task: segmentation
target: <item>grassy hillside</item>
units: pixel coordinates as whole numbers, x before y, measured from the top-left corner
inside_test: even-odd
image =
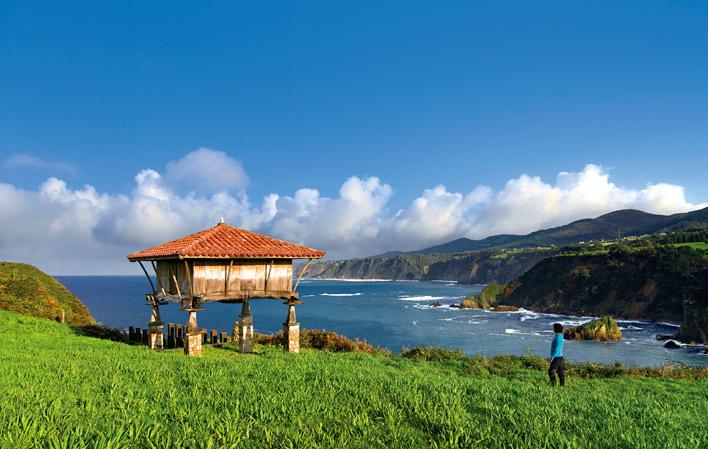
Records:
[[[95,323],[86,306],[60,283],[50,276],[31,265],[21,263],[5,262],[0,262],[0,309],[12,311],[27,315],[49,319],[57,319],[64,312],[66,322],[74,326],[82,326]]]
[[[617,244],[606,252],[599,254],[562,255],[546,258],[510,284],[504,295],[498,299],[500,303],[551,313],[602,315],[610,315],[623,318],[682,323],[680,335],[684,341],[708,342],[708,253],[685,246],[665,246],[642,249],[622,248]]]
[[[412,254],[455,253],[513,247],[559,245],[571,244],[584,241],[616,238],[619,230],[623,236],[634,236],[665,231],[674,231],[691,228],[708,228],[708,207],[700,210],[684,213],[669,215],[659,215],[631,209],[621,210],[602,215],[596,218],[581,219],[562,226],[541,230],[525,235],[499,235],[491,236],[481,240],[462,238],[436,246],[400,254]]]
[[[565,390],[548,388],[543,368],[498,360],[451,357],[443,351],[423,353],[412,359],[400,356],[310,351],[290,356],[273,347],[258,347],[259,355],[239,355],[228,349],[206,348],[202,359],[188,359],[178,351],[159,352],[76,335],[68,326],[0,311],[0,357],[4,364],[0,376],[0,447],[8,449],[33,447],[194,448],[224,447],[235,448],[351,447],[364,448],[481,447],[489,448],[570,447],[614,448],[619,447],[700,448],[708,441],[708,382],[705,375],[684,379],[621,376],[604,378],[580,378],[572,369]]]
[[[620,230],[623,237],[666,232],[675,232],[688,229],[701,230],[708,229],[708,208],[691,212],[671,215],[657,215],[635,210],[620,210],[592,219],[579,220],[566,225],[538,231],[525,235],[498,235],[479,240],[463,238],[421,250],[408,252],[394,251],[367,258],[319,262],[311,265],[307,275],[313,277],[346,279],[350,278],[369,279],[375,278],[394,279],[444,279],[467,283],[507,282],[522,274],[542,258],[552,255],[563,245],[573,245],[584,242],[616,239]],[[703,244],[691,243],[693,247],[701,248]]]

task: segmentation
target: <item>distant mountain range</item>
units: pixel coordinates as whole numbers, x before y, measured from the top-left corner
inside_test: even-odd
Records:
[[[420,250],[406,252],[396,251],[365,258],[328,261],[313,263],[308,270],[307,276],[323,278],[354,279],[415,279],[420,280],[443,279],[467,283],[509,282],[525,272],[541,260],[557,252],[562,246],[574,244],[583,241],[616,239],[619,232],[624,237],[669,231],[708,227],[708,207],[692,212],[670,215],[658,215],[630,209],[612,212],[593,219],[582,219],[563,226],[538,231],[525,235],[498,235],[479,240],[462,238]],[[546,250],[531,250],[501,258],[496,256],[500,249],[548,247],[555,246]]]
[[[606,239],[616,239],[619,233],[623,236],[634,236],[665,231],[677,230],[708,226],[708,207],[691,212],[668,215],[659,215],[632,209],[619,210],[591,219],[581,219],[566,225],[538,231],[525,235],[504,234],[491,236],[480,240],[461,238],[449,242],[415,251],[404,252],[400,251],[394,251],[375,256],[377,258],[401,255],[458,253],[502,248],[559,245],[571,244],[583,241]]]

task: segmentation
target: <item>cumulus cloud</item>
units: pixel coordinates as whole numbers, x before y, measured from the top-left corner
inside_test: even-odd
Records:
[[[74,175],[78,172],[74,165],[60,161],[49,161],[27,153],[17,153],[10,156],[4,160],[3,165],[4,169],[30,169],[53,173],[61,173],[70,175]]]
[[[468,220],[468,237],[481,238],[492,234],[505,233],[522,234],[549,227],[561,225],[581,218],[594,217],[616,210],[629,208],[638,209],[651,213],[666,214],[685,212],[706,206],[706,204],[692,204],[687,201],[682,187],[668,184],[650,184],[641,190],[621,188],[609,180],[609,175],[600,165],[588,164],[579,172],[562,172],[558,175],[554,184],[546,183],[536,176],[522,175],[507,182],[502,190],[496,193],[486,206]]]
[[[243,188],[248,184],[249,179],[240,162],[233,159],[223,152],[207,148],[201,148],[189,153],[181,159],[168,163],[166,169],[166,179],[173,184],[183,184],[199,191],[211,192],[226,191]]]
[[[181,192],[183,185],[176,185],[175,170],[186,170],[182,161],[216,157],[224,166],[241,167],[236,161],[221,153],[200,149],[169,165],[164,175],[153,169],[142,170],[135,177],[133,190],[125,194],[100,193],[90,186],[74,189],[58,178],[50,178],[35,190],[24,190],[0,182],[0,259],[27,261],[54,273],[136,273],[135,268],[124,259],[129,252],[166,241],[216,224],[222,215],[229,224],[326,250],[331,257],[359,257],[396,249],[411,250],[461,237],[481,238],[498,233],[525,233],[624,208],[634,208],[661,214],[681,212],[708,206],[687,202],[682,186],[662,183],[648,185],[640,189],[623,188],[612,183],[606,170],[597,165],[588,165],[578,172],[561,172],[552,184],[537,177],[524,174],[510,180],[497,192],[486,186],[474,186],[468,193],[450,192],[442,184],[425,190],[406,207],[397,211],[389,211],[388,204],[393,194],[392,187],[376,177],[346,179],[335,197],[328,197],[311,187],[302,188],[290,195],[269,194],[257,204],[252,204],[244,188],[245,173],[229,181],[227,176],[215,183],[206,182],[208,187]]]
[[[275,202],[274,208],[275,214],[262,226],[275,235],[301,242],[305,242],[325,248],[333,248],[341,254],[353,254],[360,253],[362,243],[375,241],[382,227],[383,216],[386,205],[392,193],[392,188],[375,177],[363,179],[351,177],[341,186],[338,198],[321,197],[317,190],[308,188],[298,190],[293,197],[279,197]]]

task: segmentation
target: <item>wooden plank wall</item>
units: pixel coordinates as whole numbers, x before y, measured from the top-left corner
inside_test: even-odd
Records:
[[[261,259],[254,260],[250,259],[225,260],[218,259],[214,260],[188,260],[192,279],[194,295],[207,297],[221,295],[228,296],[239,295],[244,291],[273,291],[288,292],[292,291],[293,276],[292,259],[275,259],[271,260]],[[184,260],[165,260],[156,262],[157,272],[158,289],[163,288],[172,296],[177,297],[177,284],[184,299],[189,297],[190,283],[186,275],[186,270]]]
[[[156,262],[157,282],[156,288],[159,290],[163,288],[171,295],[177,295],[178,292],[176,286],[178,285],[183,298],[189,298],[189,281],[186,275],[186,268],[183,261],[177,260],[166,260]],[[176,277],[177,284],[173,281]]]
[[[224,294],[228,295],[241,292],[245,290],[270,291],[292,291],[292,261],[288,259],[276,259],[274,260],[234,260],[232,265],[227,262],[218,260],[212,261],[194,261],[194,294],[208,296],[215,294]]]

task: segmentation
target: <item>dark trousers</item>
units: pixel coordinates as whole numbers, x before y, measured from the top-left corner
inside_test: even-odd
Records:
[[[551,386],[555,386],[555,373],[557,373],[560,385],[560,386],[564,386],[564,376],[563,357],[556,357],[552,359],[548,372],[549,377]]]

